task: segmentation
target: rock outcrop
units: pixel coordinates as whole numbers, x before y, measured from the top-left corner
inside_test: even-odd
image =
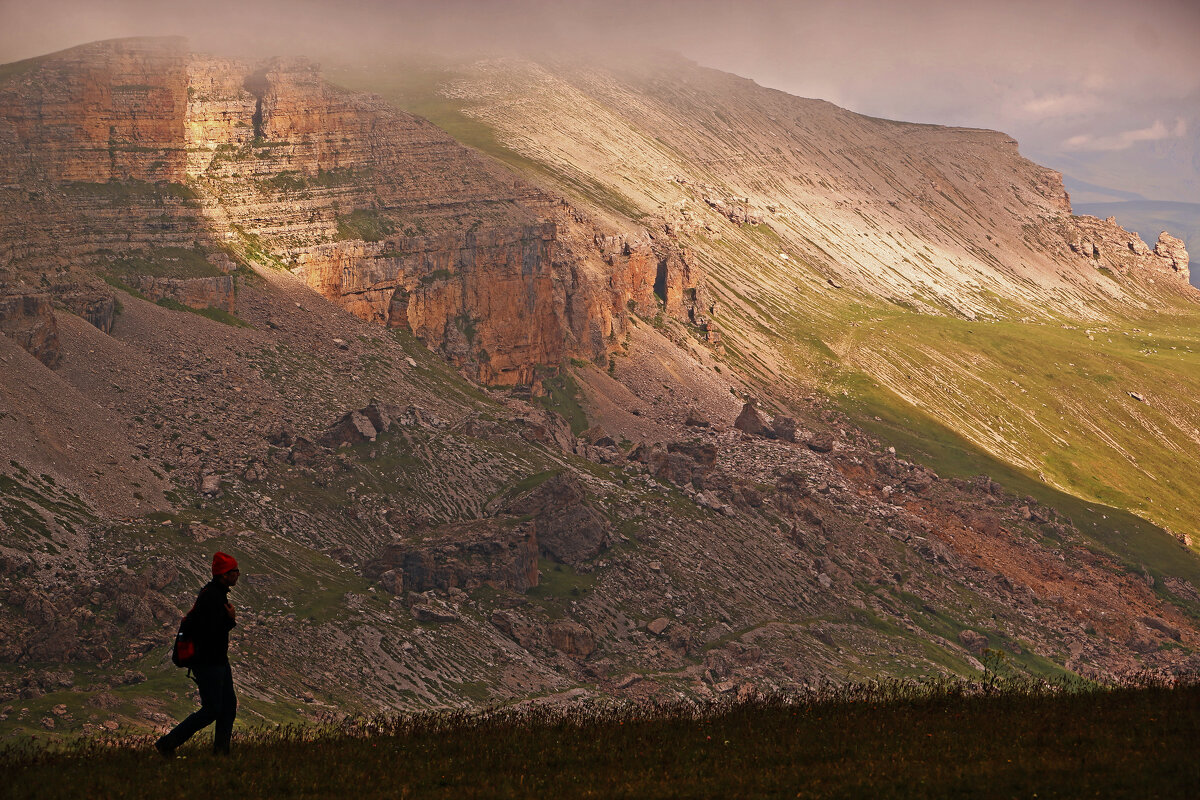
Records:
[[[40,180],[103,183],[112,180],[183,181],[187,156],[184,144],[188,56],[183,38],[135,38],[92,43],[43,58],[39,64],[0,88],[0,185]]]
[[[1154,248],[1154,254],[1168,263],[1171,269],[1180,274],[1185,281],[1190,279],[1189,264],[1189,255],[1182,240],[1171,235],[1167,231],[1161,232]]]
[[[532,517],[537,526],[539,547],[541,552],[557,562],[577,566],[597,556],[610,545],[610,526],[606,518],[587,503],[587,491],[578,478],[568,473],[561,473],[552,477],[527,494],[514,500],[504,509],[507,514]]]
[[[17,342],[24,349],[48,367],[54,368],[59,364],[61,357],[57,326],[49,296],[44,294],[10,294],[0,296],[0,332]]]
[[[487,585],[522,593],[538,584],[537,562],[538,542],[533,523],[502,525],[485,522],[450,524],[428,532],[418,542],[389,544],[364,569],[364,574],[385,581],[385,588],[396,593],[403,591],[423,592],[433,589],[447,591],[453,588],[468,590]]]
[[[111,333],[116,310],[116,300],[111,294],[86,289],[76,285],[55,286],[53,292],[56,301],[69,311],[81,317],[104,333]]]
[[[1182,241],[1166,232],[1161,233],[1153,250],[1138,235],[1121,228],[1113,216],[1103,220],[1094,217],[1082,216],[1073,219],[1073,229],[1068,235],[1068,245],[1073,252],[1091,261],[1096,267],[1137,274],[1163,273],[1180,279],[1186,285],[1190,279],[1189,257]]]
[[[756,400],[750,400],[745,403],[742,410],[734,423],[735,428],[753,436],[762,436],[770,438],[774,438],[776,434],[772,426],[770,418],[760,408]]]
[[[131,280],[135,287],[151,300],[171,300],[193,309],[202,309],[213,308],[233,314],[236,309],[236,303],[234,279],[230,276],[220,276],[184,279],[144,276],[140,276]]]

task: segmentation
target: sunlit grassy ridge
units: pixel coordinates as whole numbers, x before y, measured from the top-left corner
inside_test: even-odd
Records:
[[[238,734],[230,760],[209,756],[203,739],[182,749],[182,758],[164,764],[145,741],[122,747],[83,745],[57,752],[27,747],[0,753],[8,797],[211,797],[226,793],[242,798],[401,797],[692,797],[1186,797],[1200,784],[1200,765],[1191,746],[1200,730],[1200,690],[1195,686],[1095,687],[1001,682],[969,689],[962,684],[865,684],[824,690],[801,696],[708,706],[664,706],[558,710],[531,708],[485,714],[445,713],[357,721],[321,729],[297,727]]]

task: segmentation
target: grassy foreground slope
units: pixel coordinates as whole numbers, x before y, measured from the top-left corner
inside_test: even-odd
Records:
[[[978,452],[977,463],[997,459],[1023,475],[1086,501],[1122,509],[1200,541],[1200,517],[1190,481],[1200,470],[1200,305],[1189,289],[1078,263],[1055,231],[1070,225],[1040,173],[989,133],[872,121],[705,70],[671,65],[653,74],[566,65],[489,62],[482,65],[335,71],[334,79],[380,92],[390,101],[429,118],[456,136],[608,217],[644,224],[666,220],[708,274],[729,359],[782,396],[817,388],[843,400],[867,427],[875,416],[920,414],[954,432]],[[764,216],[758,224],[735,224],[708,201],[740,203]],[[852,391],[867,384],[880,389],[863,398]],[[950,155],[937,155],[939,135]],[[934,457],[931,467],[955,471]]]
[[[133,747],[89,747],[57,754],[27,750],[0,752],[10,798],[103,797],[210,797],[228,793],[245,799],[289,797],[528,797],[551,793],[557,797],[1014,797],[1184,797],[1200,783],[1200,766],[1190,748],[1200,730],[1200,689],[1194,686],[1048,692],[1025,685],[967,697],[954,685],[930,688],[896,684],[848,687],[820,696],[712,707],[563,712],[536,708],[490,715],[438,714],[368,722],[323,730],[292,728],[238,736],[231,759],[209,756],[202,741],[181,750],[182,758],[164,764],[145,741]]]

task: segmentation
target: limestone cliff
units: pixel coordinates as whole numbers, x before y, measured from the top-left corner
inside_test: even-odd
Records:
[[[324,81],[316,64],[304,59],[272,59],[259,63],[189,54],[181,39],[99,42],[49,57],[0,88],[0,175],[9,187],[0,194],[0,205],[11,211],[0,224],[0,263],[17,278],[74,271],[80,263],[99,263],[107,252],[139,252],[163,246],[193,248],[211,262],[232,255],[262,267],[289,268],[315,289],[364,319],[412,331],[483,383],[530,384],[539,367],[555,367],[570,356],[602,361],[617,345],[631,309],[648,316],[657,313],[656,291],[668,315],[698,323],[703,274],[678,248],[648,236],[607,229],[457,142],[424,119],[395,110],[377,97],[343,90]],[[233,287],[183,274],[155,274],[130,282],[150,296],[235,311]]]
[[[10,79],[0,92],[0,185],[32,180],[99,182],[130,179],[178,181],[184,177],[186,158],[184,135],[188,57],[182,38],[122,39],[90,44],[46,57],[36,69]]]

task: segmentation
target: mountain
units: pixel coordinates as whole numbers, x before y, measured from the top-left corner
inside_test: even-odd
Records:
[[[1016,144],[1000,133],[878,121],[668,57],[648,64],[604,69],[568,61],[545,65],[513,59],[428,68],[396,66],[335,73],[346,85],[373,88],[598,212],[646,223],[660,219],[708,272],[729,359],[777,390],[803,393],[814,386],[837,398],[868,428],[879,429],[878,417],[899,436],[917,425],[925,442],[943,427],[1025,474],[1076,496],[1130,509],[1182,533],[1196,530],[1189,483],[1178,476],[1198,473],[1196,462],[1195,299],[1184,268],[1149,254],[1152,247],[1113,223],[1073,216],[1058,174],[1019,157]],[[1168,338],[1175,351],[1163,359],[1153,337]]]
[[[362,711],[558,699],[741,695],[824,680],[979,673],[986,662],[1046,676],[1188,669],[1199,637],[1200,564],[1190,547],[1196,507],[1182,480],[1196,457],[1196,299],[1182,247],[1165,238],[1154,249],[1113,223],[1072,215],[1058,175],[1023,159],[1004,134],[873,120],[671,58],[615,66],[514,60],[336,70],[336,85],[305,59],[242,60],[193,54],[180,39],[124,39],[87,45],[0,69],[0,599],[0,726],[12,733],[161,725],[188,707],[165,649],[216,548],[239,557],[237,672],[245,717],[285,722]]]

